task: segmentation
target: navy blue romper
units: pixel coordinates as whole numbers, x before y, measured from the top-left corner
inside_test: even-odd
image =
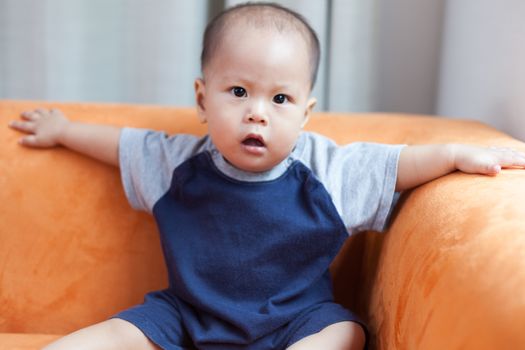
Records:
[[[356,316],[333,301],[329,267],[348,235],[348,231],[327,190],[307,166],[297,159],[287,158],[286,169],[278,177],[265,181],[242,181],[227,175],[219,169],[214,161],[217,151],[203,150],[196,153],[176,166],[172,173],[168,190],[153,204],[152,211],[157,223],[169,276],[169,288],[147,294],[144,303],[122,312],[115,316],[133,323],[152,341],[164,349],[284,349],[306,336],[313,334],[334,323],[348,320],[359,322]]]

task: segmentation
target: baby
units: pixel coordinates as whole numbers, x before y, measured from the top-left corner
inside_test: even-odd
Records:
[[[58,110],[39,110],[22,113],[23,120],[10,123],[13,128],[28,134],[21,139],[21,145],[32,147],[50,147],[61,145],[119,167],[126,195],[134,208],[151,212],[157,221],[169,277],[169,288],[146,294],[144,303],[124,311],[105,321],[70,334],[45,349],[325,349],[363,349],[366,343],[366,328],[354,314],[333,301],[328,267],[348,235],[360,230],[382,230],[393,203],[394,193],[414,187],[458,169],[465,172],[495,175],[504,167],[525,167],[525,154],[506,149],[493,149],[461,145],[402,146],[361,143],[339,146],[320,135],[301,131],[317,101],[310,96],[319,61],[319,42],[313,30],[300,15],[275,4],[243,4],[224,11],[209,24],[205,33],[202,54],[202,77],[194,82],[199,119],[208,126],[208,135],[202,138],[189,135],[168,136],[154,131],[85,124],[70,121]]]

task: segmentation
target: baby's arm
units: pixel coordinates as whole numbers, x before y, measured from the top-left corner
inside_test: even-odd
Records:
[[[38,109],[37,110],[25,112],[21,114],[22,120],[18,120],[10,122],[9,126],[16,130],[29,134],[21,138],[19,142],[25,146],[39,148],[45,148],[61,145],[78,152],[112,165],[118,166],[118,146],[121,129],[116,127],[103,125],[87,124],[69,121],[61,111],[54,109],[50,110]]]
[[[525,154],[508,148],[488,148],[457,144],[448,144],[446,145],[432,145],[410,146],[405,147],[401,152],[398,167],[398,176],[396,186],[396,191],[401,191],[409,189],[454,171],[459,170],[468,173],[475,173],[487,175],[497,175],[503,167],[525,167]]]

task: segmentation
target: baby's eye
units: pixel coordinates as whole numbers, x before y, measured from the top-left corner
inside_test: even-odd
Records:
[[[282,104],[288,101],[288,97],[286,95],[282,94],[278,94],[273,97],[273,102],[278,104]]]
[[[245,97],[247,94],[245,89],[241,87],[236,86],[231,89],[231,92],[237,97]]]

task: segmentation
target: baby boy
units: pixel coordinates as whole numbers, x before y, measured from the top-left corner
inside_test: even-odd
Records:
[[[57,110],[39,110],[22,113],[23,120],[11,122],[11,127],[28,134],[20,140],[25,147],[49,147],[61,145],[119,167],[126,195],[134,208],[152,213],[157,222],[169,275],[169,288],[146,294],[144,303],[123,311],[106,321],[75,332],[50,345],[45,349],[328,349],[362,349],[366,342],[366,329],[355,315],[333,301],[328,267],[348,235],[360,230],[382,230],[393,202],[394,193],[408,189],[458,169],[465,172],[496,175],[502,167],[525,166],[525,155],[511,150],[481,148],[463,145],[399,146],[361,143],[339,146],[320,135],[301,131],[317,101],[310,95],[316,76],[320,53],[317,35],[300,15],[274,4],[244,4],[224,11],[208,25],[204,38],[202,56],[202,77],[194,82],[199,119],[208,126],[208,135],[202,138],[189,135],[167,136],[161,132],[71,122]]]

